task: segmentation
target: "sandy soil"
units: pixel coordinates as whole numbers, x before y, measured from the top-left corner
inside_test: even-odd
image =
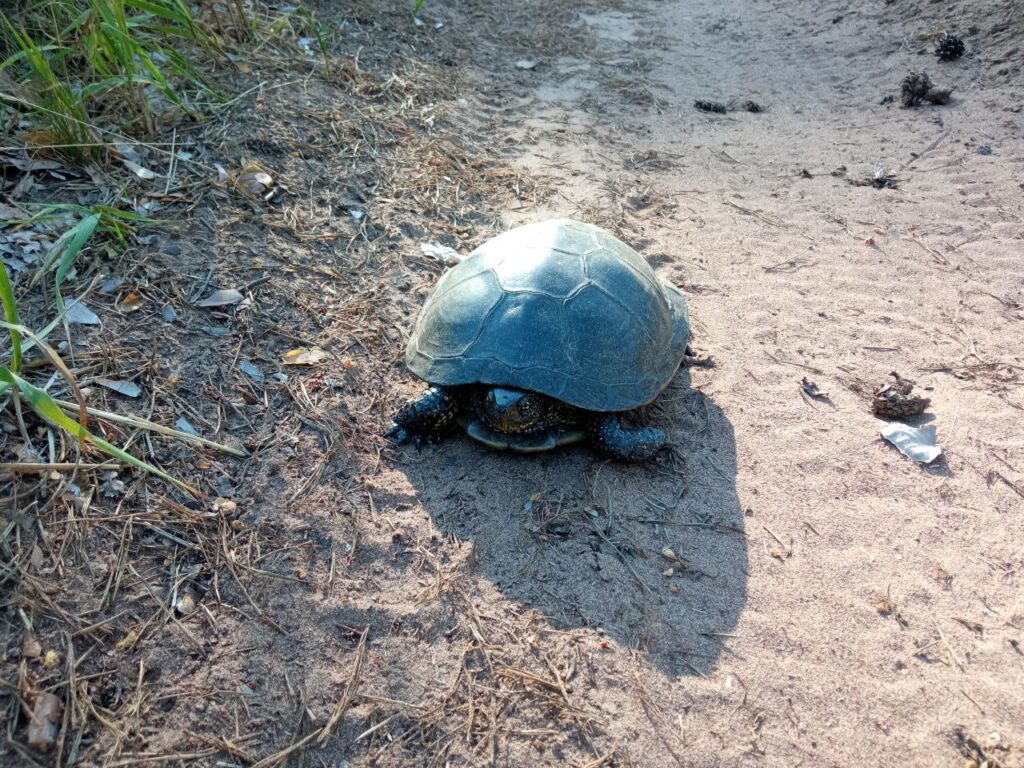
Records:
[[[317,81],[266,90],[219,147],[273,165],[294,196],[285,210],[267,210],[212,195],[172,250],[155,253],[145,278],[156,287],[177,271],[225,288],[267,276],[253,311],[230,320],[231,338],[203,336],[204,311],[183,310],[181,336],[160,335],[159,364],[184,370],[183,395],[218,437],[234,437],[255,452],[244,464],[185,456],[213,495],[235,495],[237,516],[188,515],[140,491],[126,507],[158,510],[168,529],[215,542],[180,554],[147,528],[123,541],[100,521],[85,534],[96,560],[63,573],[62,605],[111,625],[84,633],[77,654],[98,647],[78,675],[115,670],[85,689],[120,726],[79,729],[81,764],[140,765],[160,755],[162,764],[351,766],[980,765],[1024,766],[1024,353],[1024,257],[1022,17],[1012,0],[950,3],[711,0],[633,5],[428,3],[412,32],[406,15],[363,8],[344,47],[368,45],[360,64],[368,74],[402,70],[402,97],[372,125],[389,136],[383,156],[361,150],[376,140],[341,99],[387,100],[385,74],[362,89]],[[695,347],[715,364],[682,370],[646,418],[669,431],[678,458],[649,467],[607,464],[580,447],[531,458],[494,454],[457,435],[436,448],[393,450],[379,436],[393,410],[421,386],[403,371],[404,340],[442,267],[419,253],[418,243],[436,238],[465,251],[507,226],[558,214],[602,224],[631,244],[689,296]],[[881,441],[869,394],[892,370],[916,381],[933,405],[916,423],[934,423],[946,454],[932,466],[918,466]],[[283,351],[304,342],[330,349],[345,364],[287,370],[289,382],[257,392],[232,366],[242,356],[272,370]],[[180,574],[202,608],[143,626],[144,583],[159,592]],[[899,82],[915,67],[954,91],[950,105],[900,109]],[[939,64],[925,35],[949,28],[964,34],[968,56]],[[110,340],[145,358],[157,333],[142,326]],[[694,109],[695,99],[762,104],[766,111],[711,114]],[[358,229],[323,217],[330,208],[368,212]],[[894,177],[896,189],[861,185],[879,165]],[[420,184],[438,158],[455,170],[441,181]],[[341,719],[321,745],[314,739],[341,701]],[[39,633],[60,639],[59,622],[42,610]],[[829,393],[826,400],[802,395],[803,377]],[[124,570],[122,594],[98,593]],[[133,626],[138,642],[112,647]]]

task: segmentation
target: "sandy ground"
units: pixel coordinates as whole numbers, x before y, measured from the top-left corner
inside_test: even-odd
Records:
[[[405,151],[391,116],[378,123],[397,137],[390,178],[359,149],[380,137],[335,130],[357,119],[332,103],[342,92],[311,82],[261,93],[250,123],[232,129],[222,142],[277,168],[299,201],[288,212],[263,214],[214,196],[202,204],[179,244],[190,273],[225,288],[270,274],[253,311],[233,321],[231,339],[161,335],[160,358],[184,370],[185,395],[218,436],[235,436],[255,452],[247,463],[187,461],[240,507],[212,549],[171,550],[146,527],[124,540],[100,521],[86,533],[97,561],[68,570],[62,599],[110,626],[75,636],[83,675],[98,675],[83,692],[120,725],[79,729],[81,764],[415,766],[962,766],[1024,766],[1024,353],[1023,82],[1017,46],[1024,24],[1013,2],[948,3],[697,0],[630,5],[428,3],[416,40],[364,53],[367,72],[418,59],[434,77],[408,98],[422,127],[441,114],[429,142]],[[715,365],[683,369],[646,418],[670,433],[677,459],[650,466],[617,466],[578,447],[532,458],[494,454],[460,436],[421,451],[390,448],[379,436],[395,408],[421,386],[403,370],[404,340],[442,267],[419,254],[418,242],[438,237],[464,251],[507,226],[550,216],[573,216],[613,230],[689,296],[695,347]],[[933,405],[916,423],[934,423],[946,454],[931,466],[918,466],[881,441],[869,394],[892,370],[916,381]],[[298,343],[318,343],[346,361],[308,374],[289,367],[290,383],[231,410],[216,393],[251,391],[225,360],[273,361]],[[202,607],[182,617],[143,625],[144,583],[167,587],[171,563]],[[914,67],[954,90],[951,104],[908,109],[882,102]],[[347,242],[313,226],[324,197],[343,208],[365,207],[369,225]],[[125,507],[162,509],[160,524],[190,540],[212,522],[140,493]],[[464,173],[498,180],[490,192],[460,191],[455,177],[415,186],[437,150]],[[969,55],[939,64],[924,33],[961,30]],[[701,113],[694,100],[763,104],[765,112]],[[387,36],[391,18],[364,11],[358,34]],[[146,279],[155,287],[179,266],[156,254]],[[896,188],[865,186],[878,165],[894,176]],[[124,571],[122,594],[91,598]],[[829,393],[826,400],[801,395],[803,377]],[[143,358],[151,344],[109,332]],[[341,704],[333,736],[314,740]],[[112,648],[134,626],[140,640]],[[39,625],[61,638],[51,615]]]
[[[939,16],[922,7],[806,3],[696,2],[580,15],[596,41],[590,57],[548,57],[523,82],[524,166],[558,180],[549,212],[599,220],[631,242],[690,294],[697,346],[713,355],[716,367],[692,373],[695,393],[669,391],[670,409],[658,418],[684,447],[688,468],[678,480],[608,465],[587,488],[646,556],[632,562],[646,590],[600,550],[595,561],[576,536],[538,558],[557,567],[528,567],[521,511],[507,501],[537,490],[550,498],[580,490],[572,459],[535,462],[473,503],[469,527],[484,574],[507,600],[608,634],[620,649],[640,648],[629,664],[607,655],[594,660],[601,676],[578,686],[578,696],[609,716],[608,736],[639,765],[738,765],[927,765],[956,764],[969,754],[957,748],[968,733],[1004,765],[1022,763],[1024,659],[1021,652],[1022,478],[1021,349],[1013,327],[1022,321],[1020,73],[984,65],[977,55],[954,65],[937,64],[917,33],[1021,19],[1007,5]],[[915,379],[933,401],[930,415],[947,455],[930,468],[916,467],[878,439],[879,421],[868,413],[864,395],[893,369]],[[955,90],[953,105],[913,110],[878,103],[915,67]],[[669,596],[658,545],[668,545],[709,578],[683,579]],[[707,115],[692,109],[694,99],[757,101],[769,111]],[[413,469],[400,469],[436,522],[422,458]],[[896,190],[850,184],[870,177],[878,165],[899,178]],[[798,382],[806,375],[831,395],[827,406],[802,398]],[[709,520],[743,528],[743,537],[686,527]],[[460,486],[469,497],[480,476],[471,470]],[[611,681],[634,675],[628,698]],[[667,519],[663,528],[638,522],[645,517]]]

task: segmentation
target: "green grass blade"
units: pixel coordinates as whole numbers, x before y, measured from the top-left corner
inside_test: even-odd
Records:
[[[15,325],[20,325],[19,317],[13,288],[5,264],[0,264],[0,298],[3,304],[4,316],[8,324]],[[9,327],[12,347],[12,356],[11,367],[15,373],[20,373],[22,356],[22,350],[20,332],[14,328]]]
[[[87,418],[88,414],[86,401],[79,388],[75,377],[57,352],[28,328],[21,325],[14,325],[4,321],[0,321],[0,327],[5,327],[9,330],[24,335],[37,345],[66,381],[75,399],[79,403],[81,410],[79,421],[83,428],[87,426]]]
[[[201,495],[198,490],[158,468],[135,457],[114,445],[94,435],[63,413],[48,393],[26,381],[6,368],[0,366],[0,380],[18,389],[23,398],[39,416],[54,426],[85,442],[89,442],[108,455],[167,481],[195,496]]]
[[[32,284],[36,283],[56,260],[57,266],[55,278],[55,299],[59,315],[65,314],[65,306],[60,287],[73,263],[74,259],[94,232],[100,220],[99,214],[91,214],[78,223],[75,227],[62,235],[53,248],[53,252],[46,264],[39,268],[32,280]]]

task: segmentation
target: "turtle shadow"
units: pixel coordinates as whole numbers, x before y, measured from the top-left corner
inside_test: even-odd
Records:
[[[724,413],[703,393],[689,387],[689,373],[683,369],[647,414],[647,422],[667,429],[674,445],[673,456],[656,464],[628,465],[602,460],[583,446],[527,456],[490,451],[460,433],[401,468],[438,530],[474,544],[478,573],[493,583],[508,600],[542,612],[556,630],[588,629],[602,639],[640,652],[667,676],[709,673],[714,667],[746,601],[747,545],[735,483],[737,463],[733,428]]]

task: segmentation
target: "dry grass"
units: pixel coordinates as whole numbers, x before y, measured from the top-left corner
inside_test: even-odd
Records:
[[[328,55],[306,56],[295,41],[313,21],[241,23],[237,6],[203,6],[203,23],[235,68],[217,73],[234,97],[205,126],[148,121],[146,142],[110,135],[134,148],[131,161],[154,172],[148,179],[123,167],[124,151],[100,155],[87,173],[31,171],[16,191],[21,204],[81,200],[163,218],[104,238],[85,252],[66,292],[87,299],[104,321],[102,329],[73,331],[69,362],[95,408],[172,426],[184,419],[198,432],[247,449],[243,461],[107,420],[102,435],[202,490],[200,502],[104,461],[26,416],[28,442],[5,432],[0,542],[4,656],[0,664],[0,687],[7,754],[27,765],[87,763],[112,766],[200,763],[224,759],[270,767],[322,746],[357,703],[371,724],[355,740],[376,754],[411,750],[442,766],[457,743],[482,757],[509,733],[508,712],[529,711],[536,726],[519,734],[528,740],[558,734],[587,746],[598,766],[612,758],[591,743],[599,724],[566,690],[582,663],[570,641],[539,650],[478,609],[453,570],[436,563],[425,602],[451,601],[471,638],[455,681],[419,703],[399,702],[366,690],[360,680],[375,634],[358,627],[347,684],[329,716],[313,716],[301,687],[296,685],[291,732],[245,730],[247,695],[229,691],[187,692],[161,682],[162,669],[209,662],[226,627],[259,626],[287,641],[295,632],[275,609],[274,590],[308,585],[309,531],[254,514],[257,496],[288,455],[304,459],[286,472],[286,490],[271,495],[285,510],[330,501],[353,513],[366,497],[353,473],[374,474],[386,447],[378,436],[398,374],[410,304],[401,289],[432,282],[442,267],[418,252],[417,239],[441,239],[466,251],[499,228],[499,206],[533,204],[547,193],[538,181],[507,169],[478,119],[456,101],[458,71],[408,52],[392,59],[393,46],[429,40],[429,32],[410,31],[407,15],[372,12],[374,31],[355,45],[340,35],[326,40]],[[192,695],[235,708],[233,728],[191,727],[176,740],[152,745],[162,715]],[[288,378],[271,377],[286,350],[302,346],[328,349],[331,365],[280,369]],[[30,737],[27,725],[51,693],[60,701],[51,742]],[[48,294],[19,281],[18,299],[27,322],[38,323],[47,315]],[[360,556],[360,526],[356,519],[349,552],[332,554],[323,587],[331,592],[344,564]],[[217,288],[237,288],[246,300],[210,311],[194,305]],[[241,177],[255,164],[269,172],[271,183],[255,192]],[[131,382],[144,394],[127,399],[98,383],[104,379]],[[20,162],[39,155],[33,151],[4,150]],[[225,51],[241,41],[248,47],[244,60]]]

